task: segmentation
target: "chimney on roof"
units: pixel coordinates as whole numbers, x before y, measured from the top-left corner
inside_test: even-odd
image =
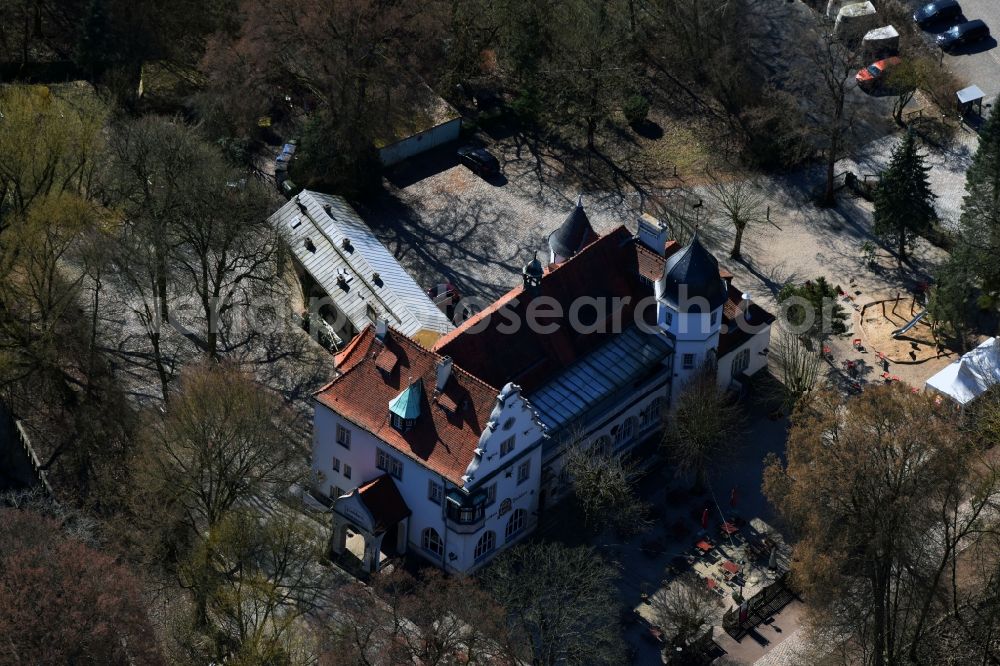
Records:
[[[329,217],[333,218],[332,209],[332,208],[330,204],[323,204],[323,209]]]
[[[437,366],[436,389],[439,393],[443,391],[451,375],[453,363],[452,359],[448,356],[444,356],[439,362]]]
[[[647,213],[643,213],[638,220],[638,241],[661,256],[665,256],[665,248],[669,233],[667,225],[651,215]]]
[[[749,292],[742,293],[742,300],[741,307],[743,314],[745,320],[749,321],[751,317],[750,311],[750,307],[752,302],[751,296]]]
[[[307,214],[308,212],[306,205],[302,202],[298,196],[296,196],[295,201],[298,207],[303,214]]]
[[[387,331],[387,324],[386,320],[382,318],[378,318],[375,323],[375,334],[378,339],[384,341]]]

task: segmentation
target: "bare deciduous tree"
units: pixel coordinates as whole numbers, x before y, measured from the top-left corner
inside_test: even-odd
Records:
[[[522,544],[500,556],[484,574],[484,583],[508,614],[517,636],[522,636],[528,644],[522,648],[520,642],[511,646],[509,659],[516,663],[584,665],[622,664],[621,644],[617,628],[617,603],[613,583],[616,573],[613,567],[590,548],[565,546],[550,542]]]
[[[712,174],[708,174],[712,184],[709,194],[721,209],[721,211],[734,230],[734,240],[730,255],[734,259],[740,259],[743,236],[748,227],[766,221],[765,211],[766,198],[755,183],[745,174],[733,174],[724,179]]]
[[[802,69],[800,92],[809,102],[808,116],[811,120],[820,139],[820,149],[823,153],[826,173],[823,201],[824,205],[834,204],[835,184],[835,164],[844,154],[855,128],[853,109],[849,103],[849,95],[856,86],[853,74],[858,68],[859,62],[853,51],[840,41],[830,32],[822,31],[830,27],[825,26],[804,38],[802,46],[805,50],[804,61],[809,64]]]
[[[569,476],[575,499],[590,526],[597,531],[610,527],[629,533],[641,532],[648,524],[645,515],[646,505],[637,495],[635,486],[640,475],[640,469],[633,461],[610,451],[610,441],[607,446],[599,447],[589,441],[580,441],[569,446],[564,456],[565,469]]]
[[[684,646],[690,641],[699,637],[705,629],[721,622],[723,609],[718,597],[706,586],[705,581],[692,572],[675,579],[651,597],[650,602],[657,624],[675,645]]]
[[[460,661],[467,663],[488,663],[503,657],[511,641],[503,609],[472,579],[457,577],[446,578],[440,571],[427,569],[415,577],[401,570],[379,575],[371,588],[345,586],[334,598],[334,619],[329,641],[323,643],[321,662],[326,666],[356,665],[387,666],[404,663],[418,663],[430,666],[443,666]]]
[[[714,366],[707,366],[694,376],[682,387],[675,409],[668,418],[662,445],[668,458],[674,463],[679,471],[694,474],[694,488],[700,489],[706,485],[709,466],[719,463],[720,459],[734,448],[739,437],[742,413],[739,407],[724,393],[718,389]]]
[[[303,461],[296,454],[293,436],[284,420],[286,416],[279,398],[256,384],[250,377],[226,364],[207,363],[187,368],[170,407],[161,418],[154,417],[149,424],[147,457],[152,477],[146,480],[161,486],[161,502],[178,502],[184,509],[185,519],[194,530],[216,525],[228,511],[241,502],[289,485],[298,479]]]
[[[25,510],[0,508],[0,608],[0,629],[5,662],[47,665],[74,663],[96,663],[122,665],[135,663],[162,664],[152,626],[143,605],[140,583],[133,573],[108,556],[74,539],[63,537],[56,521]]]
[[[990,517],[1000,497],[1000,469],[972,439],[960,435],[953,410],[935,404],[930,396],[914,394],[899,385],[873,386],[846,401],[840,395],[824,392],[796,414],[788,442],[786,466],[772,458],[765,471],[764,491],[798,533],[791,569],[797,583],[814,601],[813,625],[847,639],[855,659],[877,666],[918,662],[924,645],[934,640],[935,626],[943,619],[963,613],[958,564],[960,545],[996,532],[995,521]]]
[[[773,338],[770,345],[772,358],[778,371],[784,393],[784,405],[786,409],[791,409],[801,402],[807,401],[817,385],[821,366],[821,358],[817,352],[809,349],[798,335],[782,330]]]

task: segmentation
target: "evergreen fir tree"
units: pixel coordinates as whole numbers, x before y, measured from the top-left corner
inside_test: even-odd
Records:
[[[1000,114],[995,106],[988,120],[981,129],[979,146],[967,174],[966,191],[960,220],[961,240],[967,248],[968,259],[972,262],[976,275],[981,279],[984,290],[995,295],[1000,288],[1000,263],[995,259],[1000,252]]]
[[[930,295],[928,309],[938,333],[951,338],[950,344],[963,351],[967,348],[974,329],[977,310],[975,279],[971,264],[967,257],[968,252],[958,248],[947,263],[940,268],[936,276],[936,284]]]
[[[918,150],[913,134],[908,132],[898,147],[894,150],[889,166],[883,173],[875,193],[874,226],[875,234],[897,248],[897,258],[900,265],[906,260],[907,248],[913,237],[928,230],[936,216],[933,206],[934,195],[930,190],[928,178],[929,167],[924,164],[924,157]]]

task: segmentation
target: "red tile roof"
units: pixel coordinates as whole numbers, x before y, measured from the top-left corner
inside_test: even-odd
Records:
[[[435,393],[437,365],[442,358],[390,327],[383,342],[377,339],[369,325],[337,356],[339,376],[315,394],[315,399],[402,453],[418,461],[458,485],[479,443],[479,438],[493,408],[499,391],[455,365],[442,395]],[[423,383],[421,414],[412,430],[402,434],[390,425],[388,403],[408,385],[411,378]],[[387,350],[397,358],[393,371],[387,373],[378,370],[377,358]]]
[[[515,316],[523,323],[531,300],[520,285],[450,333],[440,338],[431,351],[391,328],[381,342],[369,326],[336,356],[339,376],[315,394],[317,401],[458,485],[473,455],[499,392],[497,387],[512,381],[530,392],[614,335],[610,324],[603,333],[575,332],[565,318],[554,331],[542,333],[522,324],[511,331],[504,326]],[[573,300],[585,295],[610,304],[614,298],[631,298],[618,315],[622,331],[633,323],[636,302],[653,294],[651,283],[661,276],[666,259],[636,242],[625,227],[618,228],[587,246],[571,259],[546,271],[541,284],[541,295],[554,298],[567,314]],[[423,382],[421,416],[413,429],[403,434],[389,424],[388,405],[412,379]],[[720,336],[719,357],[742,345],[751,335],[731,325],[732,330]],[[724,322],[730,324],[741,316],[741,292],[730,284],[724,309]],[[444,354],[455,360],[450,378],[443,394],[435,394],[436,368]],[[751,323],[771,323],[775,318],[754,303],[751,307]],[[671,240],[664,250],[668,257],[681,247]],[[583,308],[580,314],[583,319],[593,308]],[[607,311],[607,324],[614,320],[615,314]],[[721,278],[731,274],[720,268]]]
[[[402,497],[391,476],[387,474],[383,475],[359,487],[358,492],[362,501],[371,513],[374,519],[376,532],[385,531],[410,515],[411,511]]]
[[[556,330],[549,332],[536,331],[524,324],[532,300],[519,285],[489,307],[437,341],[433,350],[452,357],[457,365],[493,385],[500,386],[511,380],[528,392],[538,387],[549,377],[584,356],[612,335],[615,314],[611,312],[615,299],[628,297],[629,301],[620,310],[621,331],[632,324],[635,306],[640,299],[652,295],[652,287],[639,278],[638,257],[632,235],[625,227],[619,227],[590,244],[573,257],[546,273],[542,279],[540,296],[553,298],[562,307],[563,319],[539,319],[541,324],[558,323]],[[587,296],[607,305],[601,323],[607,323],[605,332],[585,332],[573,330],[569,323],[570,306],[576,299]],[[578,314],[583,324],[597,325],[594,307],[582,307]],[[513,319],[523,323],[518,326],[506,326]]]
[[[591,351],[609,337],[611,333],[576,333],[563,319],[555,332],[541,333],[522,325],[510,332],[505,325],[513,319],[524,322],[529,301],[523,287],[519,286],[436,342],[433,350],[452,357],[456,364],[491,384],[499,386],[511,380],[529,392]],[[569,260],[546,271],[541,284],[541,295],[555,298],[567,314],[572,300],[584,296],[605,299],[628,297],[632,300],[621,311],[622,330],[633,323],[634,306],[642,299],[653,295],[651,284],[661,277],[668,257],[682,248],[675,240],[667,242],[663,257],[635,241],[626,227],[619,227],[586,247]],[[731,337],[722,336],[719,353],[742,344],[741,331],[735,330]],[[762,318],[771,316],[755,305],[752,311]],[[720,278],[731,278],[731,273],[720,267]],[[741,294],[735,289],[737,309]],[[652,307],[645,314],[653,315]]]

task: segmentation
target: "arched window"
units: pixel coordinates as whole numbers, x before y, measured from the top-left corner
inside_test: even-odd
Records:
[[[664,419],[664,399],[661,397],[657,397],[649,404],[650,414],[650,421],[649,425],[658,424],[662,423]]]
[[[623,432],[622,439],[625,443],[631,440],[636,430],[637,419],[634,417],[628,417],[623,424]]]
[[[422,545],[423,549],[440,557],[443,555],[443,544],[437,531],[433,528],[425,528],[422,532]]]
[[[475,548],[474,555],[475,559],[478,560],[493,551],[496,547],[496,533],[492,531],[486,531],[479,540]]]
[[[515,536],[525,528],[527,517],[527,511],[523,509],[516,509],[513,513],[507,523],[505,530],[505,537],[506,541],[510,541]]]
[[[596,439],[592,447],[592,452],[594,455],[605,456],[609,455],[611,448],[611,438],[607,435],[602,435]]]

